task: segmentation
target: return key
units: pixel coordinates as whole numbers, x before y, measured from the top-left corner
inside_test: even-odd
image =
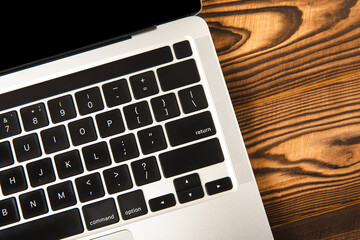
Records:
[[[169,140],[171,146],[175,146],[203,138],[214,135],[216,131],[211,114],[209,111],[194,115],[181,119],[170,122],[165,125]]]

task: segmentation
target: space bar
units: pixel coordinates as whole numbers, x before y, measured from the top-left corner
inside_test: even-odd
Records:
[[[30,222],[6,229],[0,231],[0,239],[13,240],[29,240],[33,239],[40,240],[51,240],[60,239],[72,236],[83,232],[84,230],[81,220],[80,214],[78,209],[75,209],[64,212],[43,218]]]

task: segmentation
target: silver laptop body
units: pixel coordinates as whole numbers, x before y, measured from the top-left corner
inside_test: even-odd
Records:
[[[21,132],[0,140],[9,143],[14,162],[0,169],[0,174],[3,187],[12,183],[16,176],[7,175],[11,169],[22,167],[27,187],[12,193],[0,192],[0,208],[2,201],[10,199],[15,205],[19,214],[17,219],[0,227],[0,239],[12,235],[17,226],[49,218],[49,229],[54,228],[51,217],[77,209],[82,228],[75,234],[70,230],[63,229],[71,234],[65,239],[96,239],[143,240],[147,239],[166,240],[204,239],[208,240],[273,239],[271,231],[244,144],[207,24],[200,17],[192,16],[158,26],[154,29],[134,36],[130,39],[5,75],[0,77],[0,95],[20,89],[41,84],[48,81],[91,69],[157,49],[165,47],[169,47],[172,58],[168,62],[88,85],[1,111],[0,117],[10,112],[18,114]],[[197,68],[199,79],[193,82],[186,82],[180,86],[166,88],[162,70],[173,65],[177,66],[190,61],[194,62]],[[62,176],[53,158],[57,156],[77,149],[82,159],[83,171],[72,176]],[[127,81],[131,99],[126,103],[109,107],[106,101],[103,86],[123,79]],[[119,109],[125,128],[114,135],[102,137],[99,129],[97,115]],[[76,117],[55,123],[49,109],[49,101],[59,99],[64,96],[72,96]],[[94,112],[80,114],[77,97],[78,93],[95,87],[99,88],[104,108]],[[124,190],[110,191],[104,175],[105,171],[114,169],[120,166],[126,166],[129,171],[132,186]],[[36,134],[39,140],[41,155],[26,161],[17,161],[16,156],[21,152],[15,147],[20,137]],[[40,185],[30,180],[29,164],[50,157],[53,166],[54,176],[52,180]],[[49,122],[43,127],[25,131],[22,110],[42,103]],[[137,144],[138,155],[125,161],[116,160],[113,140],[129,134],[133,135]],[[71,124],[86,118],[92,119],[95,129],[96,139],[82,144],[76,143],[70,129]],[[135,95],[130,79],[146,72],[153,72],[159,91],[150,95]],[[64,126],[69,145],[59,151],[49,151],[42,134],[44,130],[55,128],[59,126]],[[85,148],[100,143],[106,144],[110,157],[109,163],[93,167],[85,159]],[[104,192],[95,197],[86,198],[79,196],[80,180],[97,172]],[[126,116],[127,107],[136,106],[132,110],[138,122],[144,121],[137,115],[137,104],[145,101],[149,107],[152,121],[138,127],[131,127]],[[166,101],[160,97],[170,95],[176,98],[179,113],[174,117],[158,120],[151,101],[156,98],[167,116]],[[166,140],[160,150],[148,150],[138,142],[143,141],[140,132],[152,138],[152,132],[146,132],[154,127],[161,128]],[[54,197],[61,201],[66,194],[60,190],[52,197],[49,188],[68,181],[74,190],[75,202],[64,207],[53,206]],[[37,207],[38,199],[26,199],[28,192],[41,191],[47,207],[41,214],[31,215],[31,210]],[[190,44],[191,53],[180,57],[176,56],[175,44],[185,41]],[[207,102],[207,106],[197,106],[196,97],[192,98],[197,86],[201,86]],[[141,192],[145,202],[138,206],[135,198],[133,206],[125,197],[136,193]],[[42,231],[37,228],[27,232],[28,239],[38,239],[46,231],[46,223]],[[190,112],[185,113],[181,97],[184,92],[188,94]],[[193,134],[188,138],[177,140],[171,131],[176,129],[185,134]],[[157,167],[159,176],[147,181],[153,173],[145,167]],[[3,206],[0,218],[5,218],[10,210]],[[198,127],[191,121],[197,118],[205,122]],[[187,181],[192,183],[194,175],[198,184],[186,188]],[[195,158],[187,155],[190,148],[199,155]],[[26,217],[22,211],[26,204],[31,204]],[[181,167],[182,162],[191,165],[191,161],[200,161],[189,167]],[[113,212],[107,212],[106,206],[111,201]],[[212,153],[219,145],[222,153]],[[183,157],[184,161],[176,157],[177,152]],[[167,168],[178,165],[180,167],[173,170]],[[212,160],[201,159],[202,154]],[[112,124],[112,119],[107,119],[108,126]],[[59,223],[60,230],[66,223]],[[92,161],[98,157],[94,152]],[[38,168],[40,176],[44,169]],[[89,179],[84,185],[93,183]],[[142,90],[148,92],[145,85]],[[122,200],[127,204],[121,205]]]

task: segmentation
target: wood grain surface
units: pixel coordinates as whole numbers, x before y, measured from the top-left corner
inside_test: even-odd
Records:
[[[275,239],[360,239],[360,1],[346,0],[203,0],[203,8],[200,14],[209,24],[217,51],[255,174]]]

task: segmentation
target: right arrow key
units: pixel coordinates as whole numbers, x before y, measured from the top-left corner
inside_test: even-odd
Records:
[[[217,194],[222,192],[227,191],[233,188],[233,186],[230,178],[228,177],[224,177],[226,178],[223,178],[209,182],[205,184],[206,192],[207,190],[208,195],[212,195]]]

